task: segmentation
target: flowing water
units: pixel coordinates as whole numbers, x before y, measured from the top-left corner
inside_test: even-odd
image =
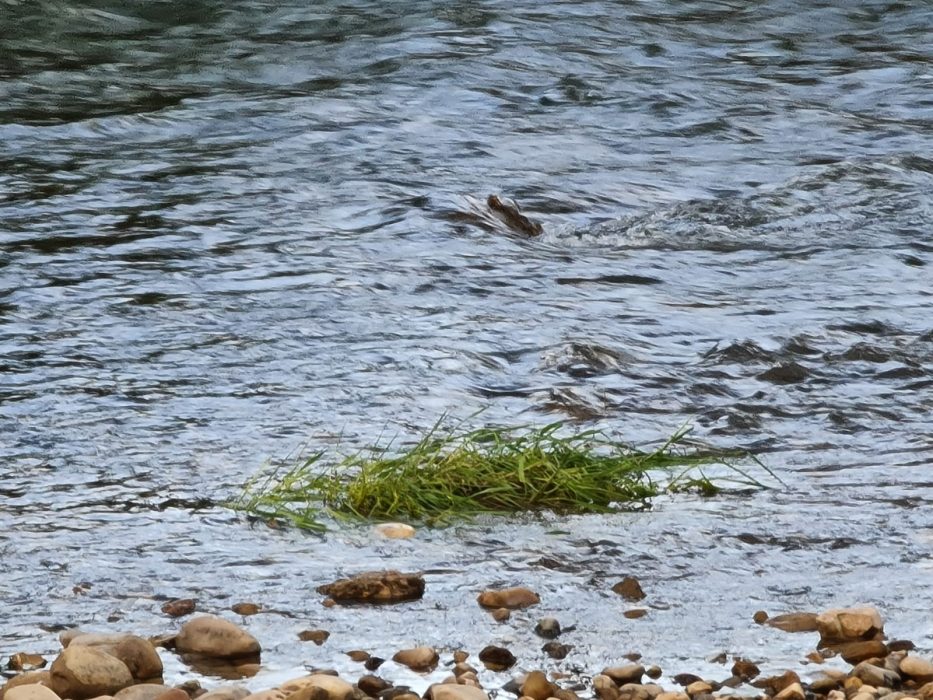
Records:
[[[250,686],[265,687],[305,666],[364,672],[339,652],[361,647],[383,656],[416,642],[476,650],[488,643],[510,644],[525,665],[591,672],[633,650],[666,669],[726,677],[728,669],[703,660],[720,651],[749,656],[774,669],[795,668],[816,640],[754,626],[751,615],[870,602],[882,609],[889,633],[933,651],[933,43],[933,13],[926,2],[553,1],[392,2],[0,0],[0,548],[1,656],[24,649],[53,653],[61,625],[154,634],[178,627],[158,611],[166,598],[194,596],[208,612],[250,599],[268,610],[245,623],[264,642],[264,668]],[[650,511],[602,517],[481,520],[399,541],[377,541],[367,527],[339,526],[324,538],[248,524],[222,505],[266,462],[309,448],[359,447],[381,436],[416,435],[445,414],[477,424],[568,421],[650,446],[688,422],[701,445],[755,451],[784,485],[757,493],[660,499]],[[424,601],[378,610],[322,608],[315,587],[341,575],[384,566],[427,572]],[[496,584],[528,584],[542,593],[542,605],[499,626],[474,604],[477,591]],[[475,215],[489,192],[513,196],[545,231],[527,240]],[[547,660],[530,624],[545,613],[577,628],[561,637],[575,649],[562,663]],[[625,573],[642,579],[647,617],[627,620],[628,604],[607,589]],[[296,633],[312,626],[332,631],[322,648],[296,642]],[[166,655],[172,681],[192,673]],[[425,686],[389,663],[383,674]]]

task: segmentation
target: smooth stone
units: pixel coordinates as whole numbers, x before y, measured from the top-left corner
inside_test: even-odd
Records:
[[[434,648],[427,646],[420,646],[413,648],[400,650],[392,657],[395,662],[402,664],[415,671],[428,671],[432,670],[436,667],[440,657]]]
[[[204,676],[213,676],[232,681],[255,676],[259,671],[258,655],[245,657],[227,658],[188,653],[181,656],[182,661],[194,671]]]
[[[821,646],[842,642],[856,641],[879,638],[883,631],[883,621],[877,609],[868,606],[863,607],[840,609],[832,609],[819,614],[816,619],[817,627],[821,637]]]
[[[817,614],[810,612],[794,612],[775,616],[767,619],[764,624],[783,631],[791,633],[818,631]]]
[[[387,604],[413,600],[422,598],[425,588],[425,581],[422,575],[417,573],[402,573],[397,570],[367,572],[318,587],[316,591],[328,596],[337,603],[354,603]]]
[[[370,653],[364,650],[352,650],[345,653],[353,661],[361,663],[368,661],[371,657]]]
[[[933,681],[925,684],[917,690],[916,696],[922,700],[933,700]]]
[[[696,681],[688,685],[685,689],[686,694],[692,698],[700,695],[712,693],[712,686],[705,681],[699,680],[701,681]]]
[[[491,645],[483,648],[479,653],[478,658],[488,670],[495,671],[503,671],[512,667],[516,662],[516,658],[512,652],[506,648]]]
[[[551,658],[557,660],[562,660],[568,655],[573,648],[572,645],[565,644],[555,641],[551,641],[546,643],[542,646],[542,650]]]
[[[479,594],[477,601],[483,608],[494,608],[521,609],[540,603],[540,598],[537,593],[526,587],[519,586],[502,589],[488,589]]]
[[[844,692],[838,689],[830,690],[826,695],[826,700],[845,700],[846,696]]]
[[[855,665],[862,661],[874,658],[882,658],[888,655],[888,649],[883,642],[876,640],[867,640],[865,641],[848,642],[827,647],[837,653],[849,664]]]
[[[740,658],[736,658],[731,668],[731,672],[734,676],[744,680],[750,680],[756,677],[760,674],[760,669],[755,663],[749,660]]]
[[[181,617],[195,612],[197,604],[197,600],[190,598],[178,599],[169,601],[162,605],[161,611],[167,615],[174,618]]]
[[[764,624],[769,618],[768,613],[762,610],[757,610],[753,615],[753,621],[757,624]]]
[[[651,700],[658,693],[653,693],[645,686],[635,683],[628,683],[622,685],[619,689],[619,696],[620,700]]]
[[[469,657],[469,652],[460,649],[453,652],[453,659],[455,663],[461,663],[465,662]]]
[[[641,679],[645,672],[645,668],[640,664],[627,664],[629,665],[614,667],[609,667],[602,670],[601,674],[609,677],[618,685],[622,685],[628,683],[640,683]]]
[[[851,677],[855,678],[861,681],[865,684],[877,687],[894,687],[900,683],[900,676],[895,672],[864,661],[855,666],[850,673]]]
[[[511,615],[511,611],[507,608],[497,608],[492,610],[491,614],[494,620],[498,622],[504,622],[510,619]]]
[[[368,696],[375,698],[383,691],[393,686],[392,684],[380,677],[372,674],[368,674],[359,678],[356,686]]]
[[[434,684],[428,689],[427,696],[432,700],[489,700],[489,695],[482,689],[471,685],[451,684]]]
[[[536,624],[534,630],[537,635],[545,639],[554,639],[561,634],[561,627],[559,622],[556,618],[550,617],[546,617],[540,619]]]
[[[638,580],[634,577],[630,576],[626,576],[620,581],[612,586],[612,591],[629,601],[636,602],[645,598],[646,596]]]
[[[246,697],[251,694],[250,690],[244,686],[240,685],[224,685],[213,689],[202,695],[198,696],[198,700],[242,700]]]
[[[659,679],[663,675],[663,671],[660,666],[652,665],[647,667],[645,672],[648,677],[654,680]]]
[[[630,609],[623,612],[623,616],[628,619],[639,619],[644,617],[648,614],[648,610],[643,608],[633,608],[635,609]]]
[[[416,533],[415,528],[408,524],[395,522],[377,524],[374,529],[377,534],[388,539],[405,539],[412,538]]]
[[[312,641],[315,645],[320,646],[329,638],[331,632],[324,630],[319,629],[315,630],[305,630],[299,633],[298,637],[300,641]],[[368,653],[366,658],[369,658]]]
[[[281,685],[280,689],[284,694],[284,700],[351,700],[354,694],[352,685],[339,677],[322,673],[316,673],[291,680]]]
[[[186,622],[181,628],[175,640],[175,649],[182,654],[196,654],[208,657],[230,659],[260,655],[261,649],[258,640],[239,626],[227,620],[212,616],[201,616]]]
[[[619,696],[619,691],[617,686],[613,680],[608,675],[600,674],[593,677],[592,681],[595,694],[601,700],[618,700]]]
[[[190,696],[184,689],[176,687],[165,691],[156,697],[155,700],[190,700]]]
[[[5,700],[62,700],[57,694],[49,688],[40,684],[24,684],[12,688],[4,693]]]
[[[119,691],[113,696],[114,700],[154,700],[172,688],[162,684],[151,684],[145,683],[130,686]]]
[[[455,676],[459,676],[465,673],[472,673],[476,674],[478,672],[476,668],[471,665],[465,661],[456,662],[453,668],[453,672]]]
[[[124,688],[134,684],[134,679],[128,667],[117,658],[94,646],[76,645],[65,648],[52,664],[50,669],[52,690],[61,697],[73,700],[84,700],[101,695],[112,695]]]
[[[842,679],[826,676],[812,680],[810,684],[810,690],[815,693],[825,695],[829,693],[830,691],[838,689],[842,684]]]
[[[806,695],[800,683],[792,683],[779,692],[778,694],[774,696],[774,700],[806,700]]]
[[[89,633],[75,636],[69,640],[68,649],[77,646],[89,646],[97,648],[117,658],[126,665],[135,680],[144,680],[161,678],[163,671],[163,664],[153,644],[144,638],[129,634],[105,634]]]
[[[546,700],[552,696],[556,689],[543,672],[536,670],[527,674],[524,681],[521,686],[521,694],[534,700]]]
[[[795,683],[801,683],[800,677],[794,671],[785,671],[783,674],[761,678],[758,678],[750,683],[753,687],[769,690],[771,695],[775,695],[787,687]]]
[[[12,655],[8,661],[7,666],[10,670],[21,671],[27,671],[40,669],[45,667],[48,663],[46,659],[38,654],[32,654],[24,652],[19,652]]]
[[[258,604],[250,602],[240,602],[231,606],[231,611],[242,616],[251,616],[259,613],[263,608]]]
[[[244,700],[284,700],[285,694],[280,688],[272,688],[274,689],[269,689],[252,693],[244,698]]]
[[[689,696],[685,693],[681,692],[664,692],[656,696],[655,700],[689,700]]]
[[[933,681],[933,663],[920,657],[908,655],[903,658],[899,664],[899,669],[901,673],[920,683],[925,683]]]
[[[12,677],[2,686],[0,686],[0,700],[3,700],[5,693],[12,689],[21,685],[41,684],[47,687],[51,687],[51,673],[47,670],[33,671],[24,672]]]

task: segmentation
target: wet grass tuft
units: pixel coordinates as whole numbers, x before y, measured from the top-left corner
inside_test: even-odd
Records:
[[[397,450],[390,444],[365,449],[327,463],[325,452],[317,452],[288,467],[267,471],[248,483],[233,507],[263,520],[289,523],[311,531],[324,531],[322,518],[397,519],[435,525],[484,514],[514,514],[549,511],[559,514],[603,513],[645,507],[659,494],[692,491],[711,496],[725,487],[764,488],[764,484],[734,464],[731,458],[690,452],[681,447],[688,430],[677,431],[665,444],[650,453],[636,450],[594,430],[565,435],[561,422],[541,427],[482,428],[474,430],[445,430],[438,424],[413,445]],[[709,468],[715,467],[716,478],[708,476]]]

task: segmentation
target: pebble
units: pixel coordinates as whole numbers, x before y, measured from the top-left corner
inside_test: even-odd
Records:
[[[305,630],[299,633],[298,637],[300,641],[312,641],[315,645],[320,646],[329,638],[331,632],[321,629],[317,629],[313,630]]]
[[[503,671],[512,667],[516,662],[516,658],[512,652],[506,648],[497,646],[490,645],[481,650],[478,657],[487,669],[493,671]]]
[[[239,602],[230,607],[234,613],[244,616],[250,616],[258,614],[263,608],[258,604],[250,602]]]
[[[540,603],[540,598],[537,593],[526,587],[519,586],[496,590],[492,589],[486,590],[479,594],[477,600],[480,606],[487,608],[493,608],[522,609]]]
[[[196,610],[197,600],[190,598],[178,599],[169,601],[162,605],[161,611],[167,615],[174,618],[181,617],[192,613]]]
[[[201,616],[188,621],[181,628],[175,640],[175,649],[182,654],[189,653],[215,658],[230,659],[256,656],[260,654],[261,647],[257,639],[237,625],[227,620],[212,616]]]
[[[532,700],[546,700],[552,696],[556,689],[543,672],[535,670],[527,674],[524,681],[521,686],[521,692],[522,696],[532,698]]]
[[[554,639],[561,634],[561,627],[559,622],[556,618],[550,617],[546,617],[540,619],[536,624],[534,630],[537,635],[545,639]]]
[[[50,669],[51,679],[50,687],[60,697],[75,700],[83,700],[102,695],[111,695],[133,684],[133,676],[125,664],[114,656],[92,646],[76,646],[65,648],[53,662]]]
[[[415,528],[408,524],[395,522],[378,524],[373,530],[380,536],[389,539],[406,539],[414,537],[416,533]]]
[[[626,576],[620,581],[612,586],[611,590],[625,599],[634,602],[644,599],[646,596],[638,580],[634,577],[630,576]]]
[[[365,572],[350,578],[340,579],[330,584],[319,586],[316,590],[337,603],[361,603],[380,604],[395,603],[423,598],[425,586],[424,577],[418,573],[403,573],[394,570]]]
[[[420,646],[413,648],[400,650],[392,657],[395,662],[402,664],[415,671],[428,671],[432,670],[436,667],[440,657],[434,648],[427,646]]]

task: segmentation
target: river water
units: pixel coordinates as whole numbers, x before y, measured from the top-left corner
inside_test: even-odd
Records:
[[[0,0],[0,603],[0,657],[23,649],[53,654],[61,625],[156,634],[178,627],[158,611],[166,598],[195,596],[207,612],[249,599],[270,610],[244,622],[264,642],[264,668],[249,684],[263,688],[303,667],[334,666],[354,678],[364,671],[339,653],[361,647],[382,656],[416,643],[471,649],[504,642],[530,667],[590,672],[635,650],[667,672],[729,673],[706,658],[722,650],[797,671],[816,640],[755,626],[751,615],[870,602],[883,611],[890,634],[933,651],[933,43],[933,16],[927,3],[790,1],[442,2]],[[249,524],[221,505],[264,465],[303,448],[361,447],[380,435],[417,435],[444,414],[476,423],[574,422],[640,445],[656,444],[685,423],[700,445],[754,451],[784,484],[765,492],[660,499],[650,511],[601,517],[483,520],[396,541],[378,541],[368,527],[338,526],[324,538]],[[375,610],[324,609],[314,588],[343,574],[384,567],[426,571],[428,586],[423,602]],[[474,595],[485,586],[522,583],[541,592],[542,605],[499,626],[477,608]],[[490,192],[514,197],[545,232],[526,240],[475,215]],[[575,649],[563,663],[547,660],[530,626],[544,613],[560,618]],[[642,579],[648,616],[632,621],[621,614],[632,606],[607,590],[625,573]],[[312,626],[332,631],[322,648],[296,642],[296,633]],[[166,655],[172,681],[192,673]],[[385,676],[427,684],[388,664]]]

